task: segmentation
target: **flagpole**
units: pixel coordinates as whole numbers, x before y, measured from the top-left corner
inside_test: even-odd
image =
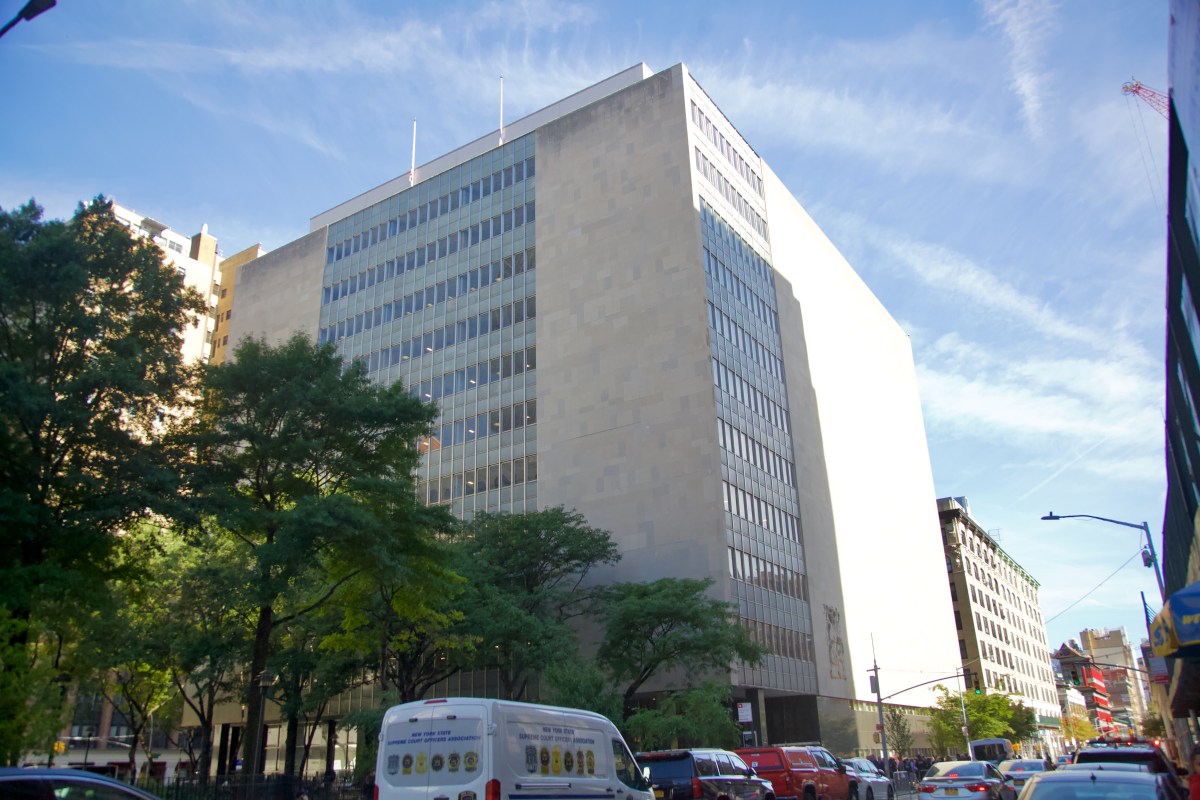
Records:
[[[410,165],[410,171],[408,176],[410,188],[414,184],[415,176],[415,165],[416,137],[417,121],[414,117],[413,123],[412,146],[412,153]]]

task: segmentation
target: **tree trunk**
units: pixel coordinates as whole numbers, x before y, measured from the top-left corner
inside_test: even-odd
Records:
[[[243,739],[243,770],[245,775],[258,775],[263,773],[262,751],[264,724],[263,714],[264,708],[264,688],[261,684],[268,654],[273,618],[273,608],[269,605],[260,606],[251,659],[246,711],[246,730]]]
[[[295,712],[288,714],[286,726],[286,747],[285,759],[284,774],[290,777],[296,775],[296,755],[298,747],[298,737],[299,729],[298,718]]]
[[[207,785],[210,774],[213,750],[213,740],[214,728],[212,718],[201,719],[201,749],[197,767],[198,776],[202,785]]]

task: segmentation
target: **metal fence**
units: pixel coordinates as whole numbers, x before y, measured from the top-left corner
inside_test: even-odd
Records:
[[[137,780],[133,785],[165,800],[295,800],[304,796],[308,800],[368,800],[374,796],[372,787],[353,782],[349,776],[335,776],[332,780],[300,778],[285,776],[239,776],[216,776],[204,782],[194,779],[175,780],[168,782],[150,779]]]
[[[904,793],[910,793],[914,791],[918,779],[915,773],[904,770],[898,770],[893,772],[891,778],[894,790],[897,795]]]

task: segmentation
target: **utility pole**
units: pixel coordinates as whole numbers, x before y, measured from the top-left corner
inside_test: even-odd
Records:
[[[879,678],[879,669],[874,647],[873,634],[871,638],[872,646],[873,666],[871,670],[872,674],[870,680],[871,688],[876,696],[878,719],[878,725],[882,754],[883,772],[891,779],[890,763],[884,719],[884,715]]]

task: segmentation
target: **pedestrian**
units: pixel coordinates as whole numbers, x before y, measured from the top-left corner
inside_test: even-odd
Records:
[[[1200,800],[1200,750],[1195,750],[1192,755],[1190,762],[1190,769],[1188,781],[1189,800]]]

